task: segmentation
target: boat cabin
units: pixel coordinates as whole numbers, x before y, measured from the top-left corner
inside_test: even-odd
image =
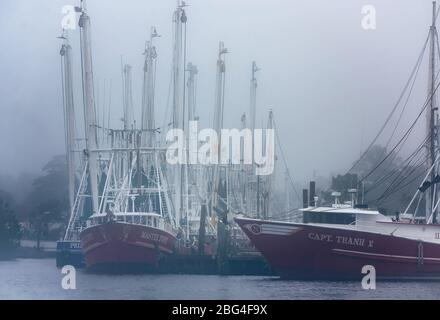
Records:
[[[163,229],[164,225],[164,221],[162,217],[158,214],[154,213],[147,213],[130,212],[126,213],[115,213],[112,220],[115,221],[129,224],[142,225],[157,228]],[[109,222],[109,216],[101,214],[99,215],[94,215],[90,217],[87,221],[87,228],[95,225],[99,225],[104,223]]]
[[[346,224],[344,225],[354,224],[361,221],[375,221],[379,219],[385,218],[378,212],[374,210],[370,210],[363,208],[352,207],[351,205],[343,204],[334,204],[330,207],[310,207],[299,210],[303,212],[303,223],[335,224]]]

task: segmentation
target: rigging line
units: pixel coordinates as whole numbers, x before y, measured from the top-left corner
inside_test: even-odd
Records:
[[[275,118],[273,115],[273,122],[278,143],[281,155],[285,166],[286,172],[287,174],[293,190],[299,202],[301,203],[302,201],[299,195],[298,191],[297,191],[290,173],[290,171],[288,167],[284,152],[282,147],[280,138],[278,133],[277,124],[275,120]]]
[[[393,194],[394,193],[392,190],[397,188],[406,180],[411,177],[413,173],[423,165],[425,161],[424,161],[423,157],[418,159],[417,160],[415,164],[414,164],[406,175],[406,176],[392,186],[393,187],[390,186],[384,191],[378,199],[385,197],[389,197],[388,196]]]
[[[434,91],[430,98],[429,99],[426,103],[427,104],[428,104],[430,100],[431,100],[433,96],[435,96],[437,88],[438,88],[438,84],[435,91],[434,89]],[[436,75],[434,82],[436,82],[440,72],[440,70],[439,70]],[[409,136],[407,136],[403,142],[403,144],[406,143],[407,140]],[[427,138],[428,140],[431,135],[430,133]],[[401,147],[400,147],[398,152],[397,153],[403,148]],[[424,108],[426,108],[427,105],[426,104]],[[392,151],[389,153],[393,153],[393,149]],[[413,126],[415,124],[414,122]],[[417,123],[417,118],[416,121]],[[423,113],[423,110],[422,111]],[[419,115],[420,117],[420,114]]]
[[[423,148],[425,144],[430,137],[432,135],[428,135],[416,149],[413,153],[408,156],[401,164],[406,166],[403,170],[410,164],[415,157]],[[373,183],[373,187],[366,191],[365,194],[377,188],[379,185],[387,180],[395,174],[401,171],[398,167],[389,173],[384,176],[383,176],[377,180]]]
[[[427,108],[428,104],[436,93],[440,84],[440,83],[436,85],[435,89],[427,100],[425,104],[415,120],[410,127],[403,136],[383,160],[372,169],[367,175],[362,178],[360,182],[363,182],[367,178],[381,165],[383,164],[394,151],[402,142],[405,138],[406,136],[410,134],[420,117],[423,113],[426,108]],[[438,77],[438,72],[437,75]]]
[[[418,72],[420,68],[420,63],[419,66],[415,75],[414,80],[410,89],[410,91],[407,97],[407,99],[401,113],[398,121],[390,138],[387,143],[386,147],[387,149],[391,140],[391,139],[394,135],[398,125],[402,117],[403,113],[406,108],[412,91],[417,77]],[[440,52],[438,40],[438,35],[436,30],[435,35],[437,40],[436,42],[439,55],[439,60],[440,58]],[[403,144],[402,144],[398,151],[399,152],[396,152],[393,158],[393,159],[388,166],[389,167],[396,157],[401,150],[403,146]],[[404,143],[405,143],[407,139],[405,139]]]
[[[399,188],[396,189],[392,192],[387,195],[382,197],[382,196],[375,200],[376,203],[379,204],[383,203],[383,201],[390,197],[393,194],[403,189],[421,177],[427,173],[423,172],[422,172],[413,179],[411,180],[407,183]]]
[[[397,151],[393,152],[392,155],[391,159],[389,159],[388,164],[383,170],[385,172],[390,169],[391,166],[397,158],[398,155],[403,148],[404,145],[409,137],[408,135],[400,145]],[[372,185],[375,185],[379,183],[383,182],[387,180],[397,172],[399,171],[399,168],[396,168],[384,176],[379,177],[377,180],[372,183]],[[412,153],[403,163],[404,165],[408,159],[410,157],[414,154]]]
[[[414,172],[424,164],[424,159],[420,159],[422,160],[421,162],[419,158],[419,162],[416,165],[411,168],[409,173],[399,181],[397,183],[395,182],[403,172],[397,177],[396,178],[387,188],[378,199],[390,197],[388,196],[391,195],[394,193],[392,190],[397,189],[404,181],[411,177]]]
[[[408,177],[412,172],[412,171],[415,166],[419,166],[420,163],[424,161],[424,155],[423,153],[419,153],[418,156],[420,157],[416,158],[414,157],[411,161],[415,159],[414,163],[411,167],[409,162],[402,171],[398,171],[398,174],[393,181],[392,181],[387,189],[387,190],[397,186]],[[407,174],[404,178],[399,181],[398,182],[399,177],[400,177],[405,174]],[[409,174],[406,173],[408,173],[409,170],[411,173]],[[422,155],[422,157],[419,156]]]
[[[406,109],[417,79],[417,78],[424,55],[422,55],[418,65],[417,68],[415,75],[414,75],[412,83],[407,97],[403,107],[399,116],[398,120],[390,137],[387,143],[385,148],[388,149],[390,143],[397,129],[399,124]]]
[[[390,169],[391,166],[397,158],[399,154],[407,140],[408,140],[409,136],[407,136],[397,151],[393,153],[393,157],[390,159],[388,164],[386,168],[384,168],[384,172],[385,172]],[[380,183],[382,183],[387,180],[396,173],[400,171],[400,169],[396,168],[386,175],[373,182],[373,185]],[[411,161],[415,155],[419,152],[419,148],[423,148],[423,145],[419,145],[419,147],[399,165],[404,165],[408,162],[406,161]],[[426,142],[428,138],[425,138],[424,142]]]
[[[370,150],[384,130],[400,103],[414,75],[420,60],[420,57],[424,55],[429,38],[430,33],[428,33],[428,35],[426,39],[421,52],[420,53],[415,66],[413,68],[409,78],[406,83],[403,90],[389,115],[379,131],[375,137],[364,152],[363,152],[361,156],[353,165],[347,172],[348,173],[352,171],[360,162]]]

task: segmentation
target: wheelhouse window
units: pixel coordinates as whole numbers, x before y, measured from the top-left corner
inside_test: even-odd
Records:
[[[303,223],[316,223],[339,224],[349,224],[354,223],[356,218],[354,214],[347,213],[325,212],[319,212],[303,211]]]

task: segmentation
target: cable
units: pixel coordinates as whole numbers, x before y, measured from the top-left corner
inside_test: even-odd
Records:
[[[288,167],[284,152],[282,147],[278,132],[277,127],[276,120],[275,122],[275,117],[273,117],[273,121],[275,130],[275,132],[280,150],[280,153],[282,157],[286,170],[286,172],[289,178],[289,180],[297,198],[300,204],[302,201],[294,185],[294,183],[290,173],[289,167]]]
[[[390,143],[396,131],[408,104],[409,100],[410,97],[417,79],[417,75],[418,75],[420,69],[421,63],[423,60],[424,55],[423,55],[419,62],[416,72],[413,78],[413,82],[412,83],[406,100],[399,116],[398,120],[390,137],[388,140],[388,141],[385,148],[388,149]]]
[[[424,106],[420,112],[415,120],[410,127],[406,132],[404,135],[383,160],[378,163],[367,175],[362,178],[360,182],[362,182],[366,179],[379,167],[384,163],[394,151],[411,132],[422,114],[427,107],[429,102],[431,101],[437,90],[440,85],[440,82],[435,88],[433,92],[427,100]],[[437,73],[436,79],[437,77],[439,73]]]
[[[371,149],[376,142],[390,120],[400,103],[414,75],[417,69],[420,62],[419,62],[422,56],[423,57],[429,38],[429,32],[428,35],[423,46],[422,50],[419,55],[419,57],[417,60],[416,64],[413,69],[408,80],[405,85],[403,90],[398,99],[391,112],[382,126],[378,133],[361,156],[353,165],[347,172],[348,173],[352,171],[361,161],[365,156]]]
[[[419,178],[426,174],[426,172],[422,172],[413,179],[411,180],[407,183],[399,188],[396,189],[392,192],[387,195],[382,196],[375,200],[378,204],[380,200],[384,200],[386,199],[393,194],[403,189],[407,186],[414,182],[415,181]],[[383,203],[383,201],[382,201],[379,203]]]
[[[430,137],[432,135],[428,135],[416,149],[413,153],[408,156],[401,164],[406,166],[401,170],[397,168],[393,170],[389,173],[381,177],[373,183],[373,187],[372,187],[365,192],[365,194],[367,194],[372,191],[374,190],[382,184],[397,173],[400,172],[405,171],[407,167],[411,164],[412,160],[418,155],[423,148],[425,144]]]
[[[388,187],[376,201],[382,199],[382,198],[386,198],[396,192],[390,190],[396,189],[406,180],[411,177],[414,172],[424,164],[424,161],[419,161],[419,163],[413,167],[412,168],[408,174],[406,176],[396,183],[395,184],[393,180],[393,183],[388,186]],[[397,176],[396,180],[398,178]]]

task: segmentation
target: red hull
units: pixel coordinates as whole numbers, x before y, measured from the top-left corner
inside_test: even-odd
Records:
[[[314,225],[274,222],[249,219],[237,218],[237,222],[255,246],[282,277],[297,279],[360,279],[364,276],[361,271],[365,265],[375,266],[377,278],[403,279],[440,278],[440,244],[418,241],[395,236],[351,230],[345,230],[336,228],[322,227]]]
[[[83,231],[80,236],[84,255],[87,267],[93,269],[126,268],[133,267],[145,269],[154,268],[162,255],[173,254],[177,239],[173,235],[162,230],[142,225],[138,225],[115,222],[89,227]]]

